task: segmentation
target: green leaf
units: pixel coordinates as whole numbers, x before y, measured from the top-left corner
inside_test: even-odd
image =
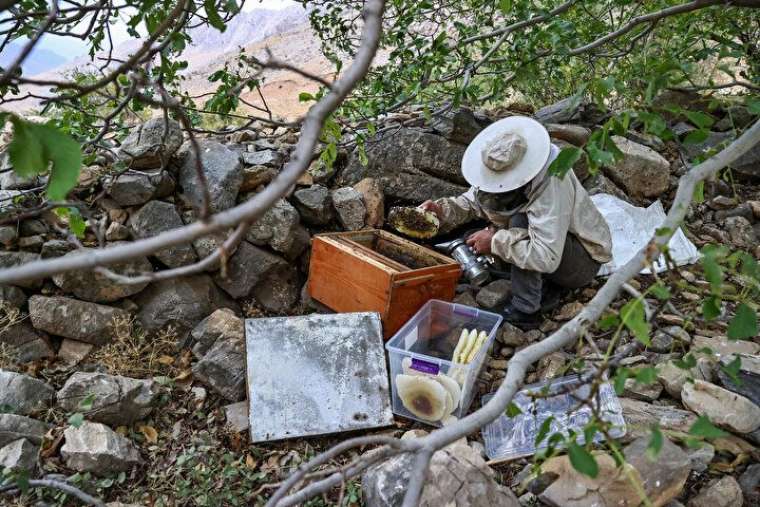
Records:
[[[76,428],[79,428],[82,424],[84,420],[84,417],[82,413],[73,413],[68,419],[68,423],[72,426]]]
[[[754,115],[760,115],[760,100],[749,96],[745,100],[745,104],[749,112]]]
[[[716,254],[712,250],[703,251],[702,261],[705,278],[710,282],[711,288],[714,293],[719,293],[723,282],[723,270],[716,260]]]
[[[636,339],[645,345],[649,346],[651,342],[649,336],[650,326],[645,317],[645,310],[641,300],[636,299],[629,302],[621,308],[620,314],[624,325],[626,326]]]
[[[721,364],[721,370],[730,378],[733,383],[741,386],[742,382],[739,376],[739,373],[741,369],[741,356],[736,355],[732,361],[728,364]]]
[[[14,135],[8,149],[11,163],[18,174],[22,176],[29,176],[50,170],[47,193],[50,200],[63,200],[71,189],[76,185],[82,162],[81,150],[79,144],[68,135],[50,125],[32,123],[13,116]]]
[[[625,383],[628,378],[631,374],[631,370],[627,368],[622,367],[617,370],[614,381],[614,388],[617,395],[622,395],[625,389]]]
[[[663,435],[656,423],[651,426],[651,434],[649,442],[647,448],[646,453],[650,461],[655,461],[661,450],[663,445],[664,440]]]
[[[695,367],[697,363],[696,359],[692,353],[688,353],[681,359],[677,359],[673,360],[673,364],[677,367],[684,370],[688,370]]]
[[[620,319],[618,315],[613,313],[609,313],[600,319],[597,324],[600,330],[605,331],[617,327],[620,323]]]
[[[665,285],[659,282],[649,287],[649,292],[650,292],[661,301],[665,301],[671,298],[671,293],[669,289]]]
[[[599,470],[598,465],[594,457],[585,449],[573,441],[568,444],[568,454],[571,463],[576,470],[592,478],[597,477]]]
[[[704,197],[704,180],[700,180],[695,186],[693,195],[693,199],[696,203],[700,204],[704,202],[705,198]]]
[[[551,163],[548,169],[549,174],[562,178],[563,178],[569,170],[573,168],[574,164],[580,159],[584,151],[576,147],[564,147],[557,156]]]
[[[709,321],[717,318],[720,314],[720,299],[716,296],[712,295],[704,299],[702,305],[702,312],[704,319]]]
[[[512,8],[512,1],[510,0],[499,0],[499,8],[503,14],[509,14]]]
[[[727,334],[729,339],[738,340],[752,338],[758,334],[758,320],[756,311],[744,303],[742,303],[737,307],[735,315],[730,322],[728,327]]]
[[[690,132],[683,141],[684,144],[698,144],[704,142],[709,136],[709,131],[707,130],[698,129]]]
[[[226,29],[226,25],[223,20],[220,16],[218,12],[216,4],[214,0],[204,0],[204,9],[207,15],[209,23],[215,28],[221,32],[224,32]]]
[[[657,372],[655,368],[650,366],[650,367],[639,368],[636,372],[636,382],[643,385],[647,385],[651,384],[656,381],[657,376]]]
[[[77,208],[70,208],[69,221],[69,228],[74,235],[78,238],[83,239],[86,228],[86,224],[82,217]]]
[[[706,416],[699,416],[696,422],[691,426],[688,433],[693,436],[708,439],[714,439],[728,436],[728,433],[714,426]]]
[[[543,421],[536,436],[535,441],[535,446],[538,447],[548,434],[551,428],[551,424],[555,417],[551,416]]]
[[[696,111],[686,111],[685,115],[689,120],[693,124],[699,128],[704,129],[708,128],[714,124],[714,118],[708,114],[702,112]]]
[[[316,100],[316,99],[313,94],[312,94],[308,92],[300,92],[298,96],[299,103],[300,102],[305,102],[312,101]]]
[[[512,418],[523,413],[519,407],[511,401],[507,407],[506,412],[507,417]]]

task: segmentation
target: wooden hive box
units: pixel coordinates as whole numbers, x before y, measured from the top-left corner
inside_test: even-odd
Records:
[[[375,311],[381,315],[384,336],[387,340],[430,299],[452,301],[461,272],[460,265],[448,257],[387,232],[379,230],[363,230],[361,231],[322,234],[313,237],[308,282],[308,291],[311,297],[337,312],[352,312]]]

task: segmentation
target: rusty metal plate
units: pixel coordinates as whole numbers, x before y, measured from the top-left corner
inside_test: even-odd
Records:
[[[387,369],[383,346],[381,322],[376,312],[300,316],[246,320],[247,372],[251,442],[261,442],[388,426],[393,422],[390,401]]]

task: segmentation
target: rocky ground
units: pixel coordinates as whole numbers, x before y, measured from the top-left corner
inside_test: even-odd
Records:
[[[310,236],[318,232],[382,227],[388,206],[456,194],[467,190],[458,167],[468,141],[491,120],[510,114],[510,110],[475,113],[463,109],[429,124],[415,111],[389,116],[382,133],[368,143],[366,167],[350,145],[340,151],[336,167],[328,170],[315,163],[291,192],[253,226],[225,268],[183,278],[124,286],[94,272],[74,272],[0,289],[0,468],[65,477],[109,501],[146,505],[236,505],[263,502],[288,471],[341,437],[313,439],[255,446],[248,444],[245,399],[243,317],[324,312],[303,290],[308,269]],[[760,505],[760,427],[760,338],[732,342],[725,334],[734,307],[726,305],[718,319],[705,323],[699,309],[709,287],[698,264],[664,275],[675,296],[655,315],[651,346],[624,360],[627,367],[658,366],[657,382],[644,387],[629,379],[621,401],[629,431],[623,439],[629,474],[639,475],[654,505],[718,506]],[[174,122],[166,139],[161,119],[141,124],[114,152],[104,152],[82,172],[75,197],[86,204],[82,249],[149,237],[195,220],[193,208],[201,203],[193,153]],[[528,460],[488,465],[479,436],[435,454],[423,504],[440,505],[454,497],[457,505],[636,505],[638,496],[609,455],[598,456],[601,472],[595,480],[577,474],[564,456],[547,461],[539,478],[529,477]],[[737,106],[712,112],[720,117],[710,137],[699,145],[667,144],[635,130],[614,139],[624,159],[593,176],[581,165],[574,169],[591,193],[608,192],[641,206],[660,198],[667,207],[686,161],[724,140],[733,124],[752,121],[750,113]],[[202,166],[211,191],[211,208],[218,212],[246,199],[276,177],[298,138],[298,132],[262,127],[201,140]],[[760,174],[759,145],[736,164],[735,180],[709,182],[704,203],[693,205],[684,231],[695,244],[719,243],[760,256],[760,188],[749,179]],[[1,267],[67,255],[78,247],[66,234],[66,219],[51,213],[14,221],[18,209],[29,210],[39,203],[40,180],[24,180],[7,171],[0,173]],[[546,319],[540,330],[525,333],[506,324],[478,382],[482,395],[498,388],[513,352],[544,337],[578,312],[603,281],[570,295]],[[403,491],[403,457],[308,505],[392,505]],[[583,145],[602,117],[590,105],[571,110],[554,105],[535,112],[558,144]],[[210,237],[113,267],[123,275],[188,265],[210,254],[223,238]],[[564,375],[575,358],[593,359],[594,350],[582,342],[542,360],[528,378],[529,383]],[[497,310],[510,296],[509,282],[498,280],[480,290],[460,284],[456,302]],[[688,374],[672,362],[706,346],[728,358],[742,354],[741,386],[731,381],[711,358],[702,355]],[[684,446],[684,433],[703,414],[730,434],[696,450]],[[39,491],[0,499],[7,505],[68,504],[66,498]],[[668,438],[656,464],[645,458],[650,425],[658,422]],[[387,433],[414,438],[424,427],[400,419]],[[610,344],[610,332],[593,329],[593,339],[602,350]],[[695,127],[673,117],[670,127],[682,137]],[[639,276],[632,284],[642,290],[654,281],[651,276]],[[116,173],[117,161],[130,162],[130,171]],[[742,290],[739,278],[727,279],[734,290]]]

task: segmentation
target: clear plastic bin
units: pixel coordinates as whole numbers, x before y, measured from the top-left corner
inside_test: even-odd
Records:
[[[493,461],[506,461],[531,455],[548,446],[548,436],[557,432],[567,435],[569,430],[574,430],[578,435],[578,443],[584,443],[583,427],[592,419],[592,410],[577,400],[589,398],[591,392],[589,383],[580,383],[578,375],[549,380],[526,387],[515,395],[513,402],[522,413],[510,418],[503,414],[482,429],[487,456]],[[595,400],[595,405],[602,419],[612,425],[610,436],[617,439],[625,435],[626,427],[620,403],[612,385],[606,382],[601,384]],[[536,448],[535,439],[543,422],[551,416],[554,418],[550,424],[550,430],[546,438]],[[600,441],[605,437],[600,433],[595,433],[594,441]],[[482,398],[484,405],[494,394],[490,394]],[[549,397],[537,398],[528,395],[538,393]]]
[[[395,414],[436,426],[441,426],[452,416],[459,418],[465,415],[473,399],[475,381],[487,357],[502,319],[500,315],[467,306],[430,299],[386,344],[389,355],[392,391],[392,409]],[[452,363],[452,357],[463,329],[485,331],[487,337],[468,364]],[[396,385],[401,379],[401,386]]]

